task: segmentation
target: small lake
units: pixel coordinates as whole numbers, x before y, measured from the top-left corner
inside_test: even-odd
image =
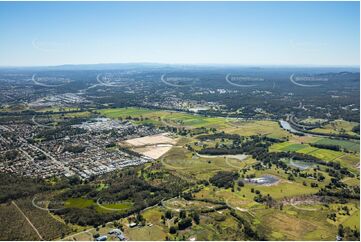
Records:
[[[305,170],[311,167],[312,167],[312,165],[306,162],[294,160],[291,160],[290,163],[291,166],[298,168],[301,170]]]
[[[276,183],[280,180],[277,177],[269,175],[266,175],[262,176],[258,178],[244,179],[248,182],[253,183],[260,185],[271,185]]]
[[[291,127],[290,123],[284,120],[279,120],[281,127],[286,130],[290,132],[298,134],[296,133],[303,133],[299,131],[298,131]]]

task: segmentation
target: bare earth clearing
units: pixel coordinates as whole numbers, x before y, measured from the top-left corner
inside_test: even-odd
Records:
[[[127,140],[125,142],[126,144],[131,145],[132,149],[136,152],[148,157],[155,159],[157,159],[170,150],[177,142],[177,140],[173,138],[169,137],[169,133],[164,133],[160,134],[143,137]]]

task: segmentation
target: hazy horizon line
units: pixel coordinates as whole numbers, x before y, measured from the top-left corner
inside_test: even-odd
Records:
[[[251,64],[233,63],[183,63],[161,62],[112,62],[106,63],[79,63],[78,64],[72,63],[68,63],[52,65],[0,65],[0,68],[32,68],[51,67],[74,66],[78,66],[101,65],[157,65],[171,65],[175,66],[179,65],[196,66],[232,66],[253,67],[332,67],[336,68],[339,67],[356,68],[360,68],[360,64],[350,65],[341,64],[337,65],[319,64],[255,64],[249,63]]]

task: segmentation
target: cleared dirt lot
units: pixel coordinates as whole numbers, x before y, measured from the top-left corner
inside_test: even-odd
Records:
[[[170,137],[168,133],[164,133],[160,134],[138,138],[128,140],[124,141],[124,143],[131,147],[134,151],[141,154],[154,159],[157,159],[167,152],[177,143],[176,139]]]
[[[162,133],[160,134],[159,134],[148,136],[126,140],[125,142],[135,147],[145,146],[149,145],[164,144],[169,144],[173,145],[176,144],[176,140],[170,137],[168,133]]]
[[[138,148],[134,148],[133,150],[146,156],[155,159],[157,159],[170,150],[173,146],[171,145],[163,145],[165,146],[160,145],[157,145],[153,146],[149,146]]]

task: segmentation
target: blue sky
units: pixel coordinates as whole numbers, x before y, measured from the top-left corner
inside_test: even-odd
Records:
[[[178,63],[205,63],[258,65],[359,65],[360,39],[359,2],[152,2],[49,2],[0,2],[0,66],[25,66],[71,64],[141,62]]]

